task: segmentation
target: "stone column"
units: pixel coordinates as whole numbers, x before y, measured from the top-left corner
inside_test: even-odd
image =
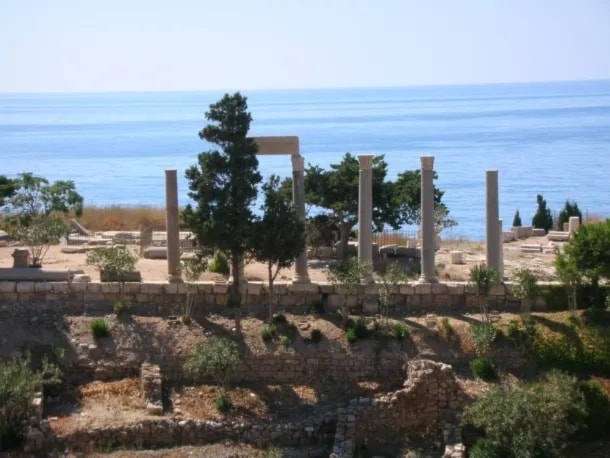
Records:
[[[500,272],[500,261],[499,257],[500,247],[500,241],[498,228],[499,214],[498,181],[498,170],[488,170],[486,173],[486,260],[487,266],[495,268]]]
[[[358,218],[359,222],[358,241],[358,257],[361,262],[369,262],[372,266],[372,208],[373,204],[372,199],[372,189],[373,177],[372,162],[375,155],[358,155],[360,169],[359,174],[359,195]],[[369,284],[373,279],[369,277],[362,280]]]
[[[292,155],[291,157],[293,170],[293,201],[298,215],[305,221],[305,196],[304,173],[304,158],[299,155]],[[295,283],[309,283],[310,281],[308,273],[308,263],[307,246],[304,250],[296,259],[295,262],[295,273],[293,281]]]
[[[177,178],[177,170],[165,170],[166,188],[166,225],[167,247],[168,282],[181,282],[181,275],[179,270],[180,256],[179,225],[179,212],[178,201]]]
[[[437,282],[435,270],[435,260],[436,238],[434,214],[434,187],[433,183],[434,175],[434,156],[421,156],[421,163],[421,266],[421,275],[419,281],[421,283],[430,283]]]
[[[498,232],[499,230],[499,249],[498,251],[499,269],[500,278],[502,279],[504,272],[504,264],[503,247],[504,243],[503,228],[503,220],[499,218]]]

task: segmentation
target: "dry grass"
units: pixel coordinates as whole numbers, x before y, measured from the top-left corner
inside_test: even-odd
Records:
[[[135,378],[130,378],[117,381],[109,382],[94,381],[83,386],[79,387],[78,391],[81,397],[97,401],[105,401],[118,398],[122,400],[121,404],[128,406],[139,407],[141,392],[141,383],[139,379]]]
[[[397,231],[388,231],[390,232],[374,233],[373,236],[373,243],[377,243],[379,247],[386,245],[410,246],[416,242],[417,238],[417,234],[404,231],[405,232]]]
[[[109,206],[85,206],[82,216],[78,219],[81,224],[88,229],[94,231],[108,231],[117,230],[134,231],[146,228],[152,226],[154,230],[164,230],[166,223],[166,213],[164,208],[149,206],[130,206],[113,205]]]
[[[592,224],[606,221],[608,217],[605,217],[599,214],[586,212],[583,216],[583,224]]]

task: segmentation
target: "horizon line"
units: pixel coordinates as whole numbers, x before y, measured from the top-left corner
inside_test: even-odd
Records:
[[[121,89],[111,90],[82,90],[68,91],[64,90],[56,91],[48,91],[42,90],[38,91],[0,91],[0,95],[44,95],[48,94],[61,95],[94,94],[116,94],[137,93],[141,94],[152,93],[179,93],[240,92],[244,93],[251,92],[267,92],[300,91],[339,90],[380,89],[428,88],[443,87],[499,86],[535,84],[547,84],[597,82],[610,82],[610,77],[605,78],[576,79],[558,80],[538,80],[502,82],[447,83],[429,84],[395,85],[394,84],[365,86],[360,85],[348,86],[293,87],[279,88],[248,88],[244,89],[226,88],[202,89],[178,89],[144,90]]]

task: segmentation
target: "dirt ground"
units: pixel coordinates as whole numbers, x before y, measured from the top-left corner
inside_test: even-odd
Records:
[[[485,242],[452,241],[444,242],[436,254],[436,262],[438,274],[441,280],[452,281],[467,281],[469,269],[474,265],[485,261]],[[520,249],[521,245],[528,244],[547,245],[548,241],[546,237],[534,237],[504,244],[504,253],[505,277],[510,279],[515,268],[529,268],[542,280],[554,280],[554,271],[553,262],[556,254],[539,252],[533,253],[523,253]],[[69,269],[75,271],[81,270],[95,281],[99,281],[99,273],[95,267],[86,264],[86,253],[62,253],[62,246],[56,245],[50,247],[43,261],[43,267],[47,269]],[[167,279],[167,260],[138,258],[136,267],[141,273],[143,281],[163,281]],[[312,282],[326,282],[325,269],[330,261],[327,260],[309,259],[309,275]],[[267,266],[261,263],[251,262],[246,265],[246,278],[251,281],[267,280]],[[0,267],[11,267],[13,263],[12,253],[15,248],[24,248],[17,245],[0,247]],[[458,265],[450,264],[450,251],[462,251],[464,255],[464,264]],[[283,269],[278,276],[276,282],[290,282],[293,277],[293,269]],[[201,281],[214,281],[224,279],[222,275],[206,271],[201,277]],[[555,242],[560,249],[561,243]]]

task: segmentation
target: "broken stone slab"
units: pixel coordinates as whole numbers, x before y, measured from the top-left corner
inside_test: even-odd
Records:
[[[502,234],[503,239],[503,243],[508,243],[516,240],[517,238],[514,232],[512,231],[504,231]]]
[[[60,249],[61,253],[70,254],[85,253],[91,250],[91,248],[86,246],[64,246]]]
[[[541,252],[542,250],[542,246],[538,244],[523,244],[525,245],[521,245],[520,250],[522,252]]]
[[[541,228],[534,228],[532,232],[532,235],[535,237],[545,236],[546,234],[546,233],[545,229]]]
[[[72,228],[79,234],[83,236],[90,236],[92,235],[91,231],[88,230],[77,221],[74,219],[70,219],[69,223]]]
[[[570,233],[567,231],[548,231],[547,236],[548,240],[555,241],[568,241],[570,237]]]
[[[522,239],[527,238],[532,236],[534,228],[531,226],[520,226],[518,227],[514,227],[511,229],[513,233],[514,232],[517,239]]]
[[[421,250],[418,248],[414,248],[403,246],[399,246],[396,248],[395,255],[398,257],[406,257],[410,258],[421,259]]]
[[[464,253],[461,251],[451,251],[450,254],[450,258],[451,264],[462,264],[464,263],[463,256]]]
[[[89,275],[85,274],[75,274],[73,278],[73,282],[82,283],[91,282],[91,278]]]
[[[73,277],[73,272],[66,270],[23,267],[16,268],[0,268],[0,281],[52,281],[65,282],[70,281]]]
[[[143,254],[144,258],[151,259],[167,259],[167,247],[158,247],[152,246],[145,249],[144,250]]]
[[[110,238],[97,238],[93,239],[89,239],[86,243],[87,245],[94,246],[103,246],[107,245],[112,244],[113,240]]]

